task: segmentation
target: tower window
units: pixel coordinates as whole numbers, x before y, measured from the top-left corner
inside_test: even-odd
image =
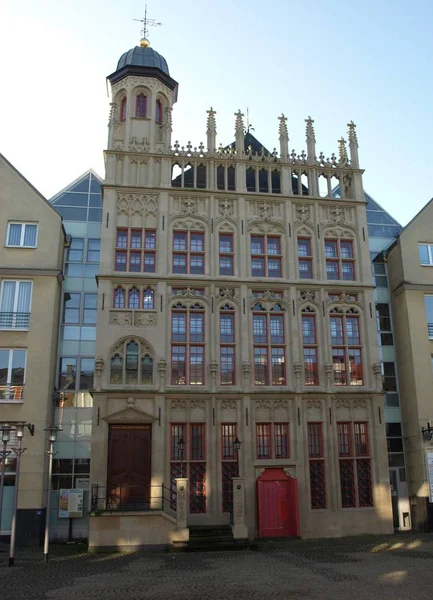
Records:
[[[142,93],[136,96],[136,107],[135,116],[138,117],[143,118],[147,116],[147,97]]]
[[[122,99],[120,107],[120,121],[124,121],[126,118],[126,114],[127,100],[126,96]]]
[[[155,120],[158,124],[162,124],[162,113],[163,115],[162,107],[162,103],[160,99],[156,100]]]

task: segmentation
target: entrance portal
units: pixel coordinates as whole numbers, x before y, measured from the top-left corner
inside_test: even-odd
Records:
[[[257,479],[258,519],[258,523],[259,537],[299,536],[299,525],[298,492],[297,480],[287,475],[283,469],[266,469],[264,473]]]
[[[151,474],[151,425],[111,425],[109,435],[108,471],[107,482],[107,509],[130,510],[149,510]]]

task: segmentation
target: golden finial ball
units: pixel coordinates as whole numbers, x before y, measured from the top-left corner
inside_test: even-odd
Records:
[[[140,47],[148,47],[150,46],[150,42],[145,38],[142,38],[139,43]]]

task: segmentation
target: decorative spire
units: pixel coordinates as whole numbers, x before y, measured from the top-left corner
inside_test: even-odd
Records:
[[[208,116],[207,121],[207,142],[208,152],[213,153],[216,149],[216,123],[215,118],[216,110],[215,112],[212,107],[207,112]]]
[[[244,114],[243,114],[240,109],[235,114],[236,118],[235,127],[235,144],[236,150],[238,154],[244,154],[244,141],[245,131],[243,119]]]
[[[280,117],[278,117],[279,123],[279,131],[280,151],[280,155],[283,160],[286,160],[288,156],[288,146],[289,138],[286,121],[287,121],[287,117],[282,113]]]
[[[347,164],[348,162],[348,157],[345,139],[343,137],[338,140],[339,152],[339,160],[340,164]]]
[[[134,19],[132,20],[137,21],[143,24],[141,32],[140,47],[149,47],[150,43],[147,38],[148,36],[148,28],[151,27],[161,26],[163,24],[160,22],[158,22],[154,19],[148,19],[147,16],[147,3],[145,6],[145,16],[141,19]]]
[[[354,122],[350,121],[347,126],[348,126],[348,134],[350,153],[351,159],[351,163],[354,168],[359,168],[358,145],[358,141],[356,131],[356,126]]]
[[[316,142],[314,129],[313,125],[314,121],[309,115],[305,120],[306,124],[306,138],[307,148],[308,162],[313,163],[315,160],[315,142]]]

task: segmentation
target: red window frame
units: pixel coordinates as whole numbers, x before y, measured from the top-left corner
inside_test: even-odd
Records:
[[[337,423],[337,441],[339,460],[341,508],[359,508],[373,506],[373,493],[370,449],[368,427],[368,422],[362,421],[342,421]]]
[[[125,289],[120,286],[117,286],[113,291],[113,308],[115,308],[122,309],[126,307],[126,296]]]
[[[254,277],[282,277],[282,261],[281,236],[269,235],[251,234],[250,239],[251,269],[251,275]],[[276,243],[277,252],[270,252],[273,243]],[[254,268],[254,261],[258,264],[262,265],[260,269]],[[259,246],[260,252],[255,252],[255,246]],[[276,265],[275,269],[271,266]]]
[[[298,261],[299,279],[313,279],[313,264],[312,247],[312,243],[311,238],[307,237],[298,237]],[[306,251],[304,251],[303,246],[307,243]]]
[[[229,233],[219,233],[219,274],[223,276],[232,276],[234,273],[234,245],[233,234]],[[228,241],[230,245],[228,250],[221,246],[221,242],[225,239],[224,238]],[[222,261],[227,261],[230,265],[230,267],[222,267]]]
[[[336,280],[355,281],[356,277],[355,268],[355,261],[353,240],[345,239],[324,238],[327,281],[328,280]]]
[[[284,315],[283,311],[274,311],[275,307],[269,312],[261,309],[259,301],[253,309],[252,317],[253,339],[254,377],[254,385],[262,386],[263,385],[281,386],[286,384],[286,376]],[[275,319],[281,320],[281,331],[282,335],[275,339],[272,334],[272,324]],[[256,328],[256,323],[264,323],[265,327]]]
[[[171,385],[205,385],[205,310],[201,306],[198,308],[186,308],[177,306],[172,308],[171,315]],[[178,328],[174,329],[175,318],[177,318],[179,322],[184,321],[184,330],[177,331]],[[196,323],[201,322],[200,330],[196,330]],[[175,357],[183,357],[183,360],[174,361]],[[183,319],[178,319],[175,315],[183,315]],[[173,367],[176,363],[176,369]],[[196,318],[200,315],[200,319]]]
[[[325,466],[323,435],[323,426],[322,422],[308,422],[307,427],[309,466],[310,480],[310,504],[312,509],[326,509],[326,489]]]
[[[162,104],[161,100],[157,99],[155,105],[155,120],[157,124],[162,124],[163,107]]]
[[[235,321],[235,315],[234,310],[229,307],[224,307],[220,310],[219,321],[220,343],[220,384],[225,386],[236,384],[236,354],[235,350],[236,346]],[[230,335],[223,331],[222,325],[225,320],[230,321],[231,325],[229,331],[233,333]]]
[[[304,369],[304,382],[306,386],[315,386],[319,385],[318,352],[316,321],[316,314],[311,312],[302,312],[301,318],[302,322],[303,347]],[[309,327],[305,327],[306,323],[313,323]],[[310,332],[313,331],[313,336],[305,334]]]
[[[154,273],[156,268],[156,230],[152,229],[122,228],[117,228],[116,233],[115,262],[115,271],[130,272],[149,272]]]
[[[284,422],[256,423],[256,456],[257,460],[282,459],[290,458],[290,448],[289,423]]]
[[[147,96],[143,93],[141,93],[136,96],[135,117],[140,118],[146,118],[147,116]]]
[[[363,371],[362,350],[359,315],[355,313],[347,313],[343,314],[336,312],[330,312],[330,332],[332,356],[334,379],[333,383],[337,386],[360,386],[364,385]]]
[[[179,274],[205,274],[205,232],[197,231],[173,230],[172,264],[172,272]],[[201,239],[201,246],[203,250],[197,250],[193,248],[193,244],[195,237],[197,240]],[[176,248],[176,241],[182,239],[182,238],[175,236],[182,236],[185,241],[184,248]],[[175,265],[175,259],[178,259],[182,257],[183,259],[184,268]],[[201,258],[201,268],[193,267],[193,261]]]
[[[189,481],[189,513],[206,513],[206,427],[205,423],[192,423],[171,423],[170,432],[170,474],[171,486],[172,508],[174,505],[176,490],[176,478],[181,477],[188,477]],[[178,444],[181,437],[184,442],[183,457],[179,451]]]

